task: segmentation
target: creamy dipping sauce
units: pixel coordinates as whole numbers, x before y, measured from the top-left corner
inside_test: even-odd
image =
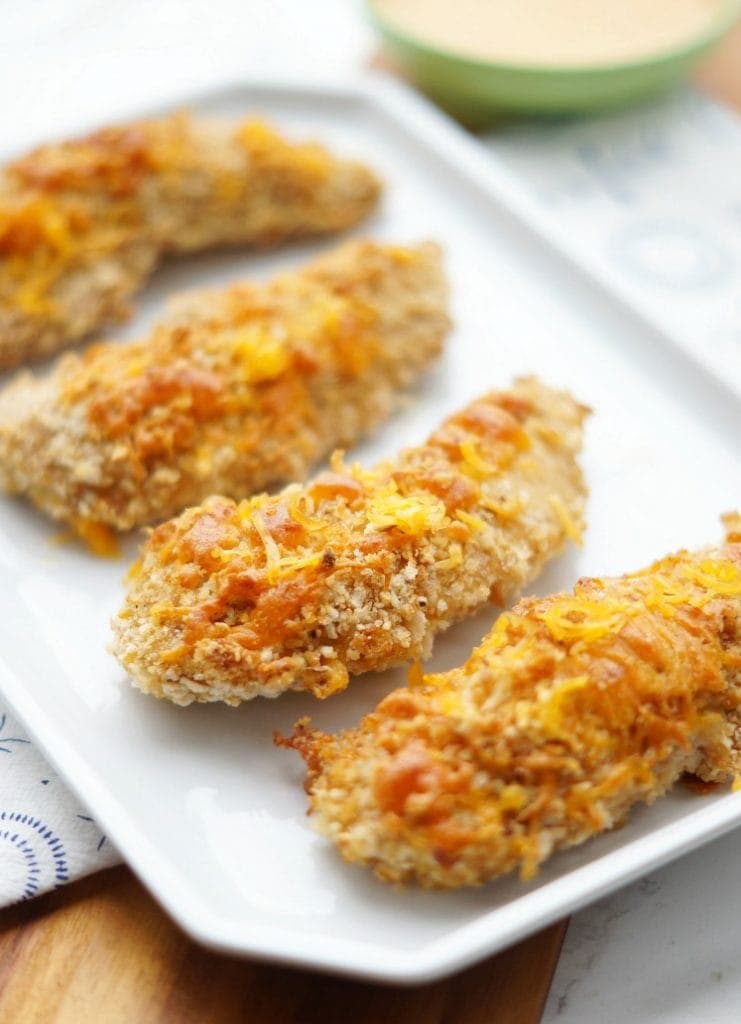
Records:
[[[634,61],[680,48],[702,34],[727,7],[726,0],[376,0],[375,8],[390,25],[431,45],[477,59],[496,62],[554,67],[600,65]]]

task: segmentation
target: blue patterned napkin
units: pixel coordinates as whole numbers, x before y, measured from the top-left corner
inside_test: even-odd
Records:
[[[71,880],[120,862],[119,855],[94,822],[45,761],[10,714],[0,705],[0,906],[27,899],[60,886]]]

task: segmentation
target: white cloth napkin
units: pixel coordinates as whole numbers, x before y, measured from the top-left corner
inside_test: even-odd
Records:
[[[119,862],[121,858],[90,816],[60,780],[28,738],[21,727],[0,703],[0,905],[6,905],[33,897],[70,881]]]

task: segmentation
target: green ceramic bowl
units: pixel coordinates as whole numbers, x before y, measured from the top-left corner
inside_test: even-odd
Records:
[[[700,57],[731,28],[741,13],[741,0],[727,0],[721,13],[701,34],[690,43],[657,56],[628,63],[598,65],[585,67],[543,67],[501,63],[468,58],[424,42],[396,27],[385,15],[381,15],[372,0],[365,0],[368,16],[384,40],[386,48],[404,72],[434,100],[456,116],[471,124],[482,124],[508,113],[561,115],[592,112],[629,104],[668,87],[688,71]]]

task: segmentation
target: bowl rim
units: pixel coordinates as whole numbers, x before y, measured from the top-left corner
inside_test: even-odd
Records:
[[[682,45],[634,60],[603,63],[572,65],[568,64],[550,65],[518,63],[487,59],[463,54],[426,41],[399,27],[378,12],[376,0],[364,0],[365,11],[369,19],[378,30],[400,43],[417,49],[437,58],[454,62],[474,70],[484,69],[515,74],[532,74],[550,77],[569,76],[589,76],[643,70],[688,59],[722,38],[741,17],[741,0],[724,0],[724,6],[704,30]]]

